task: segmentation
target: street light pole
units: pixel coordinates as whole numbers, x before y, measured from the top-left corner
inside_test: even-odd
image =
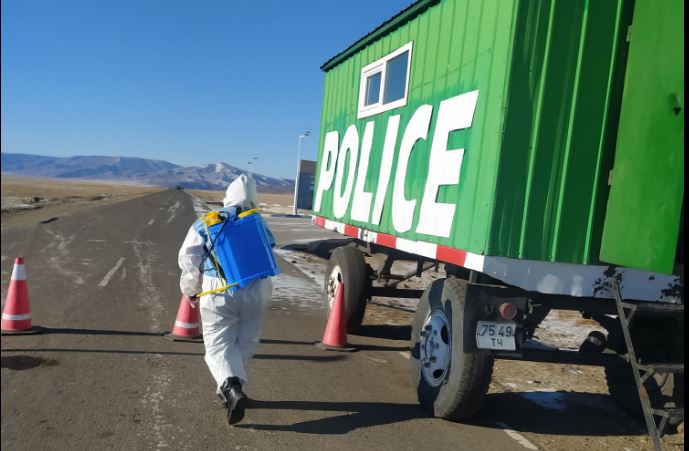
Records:
[[[302,138],[308,137],[310,135],[310,131],[305,131],[303,134],[298,136],[297,159],[297,169],[295,183],[294,199],[293,208],[293,215],[297,215],[297,203],[298,199],[299,179],[300,165],[301,155],[300,157],[301,151],[301,142]]]

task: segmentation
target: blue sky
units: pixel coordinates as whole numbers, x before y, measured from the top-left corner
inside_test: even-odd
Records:
[[[59,156],[90,155],[136,156],[166,160],[183,166],[223,161],[246,169],[248,161],[256,156],[254,171],[268,175],[294,178],[298,135],[308,129],[313,135],[302,142],[302,158],[316,159],[323,79],[321,64],[412,2],[408,0],[198,1],[166,0],[2,0],[2,88],[1,151]]]

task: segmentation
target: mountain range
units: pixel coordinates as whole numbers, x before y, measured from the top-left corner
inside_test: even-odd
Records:
[[[85,156],[63,157],[55,157],[3,152],[1,156],[1,171],[5,174],[47,178],[56,178],[102,180],[125,181],[165,187],[181,187],[189,189],[224,190],[231,181],[241,174],[249,172],[225,163],[216,163],[184,167],[165,161],[131,157]],[[290,192],[294,190],[294,180],[278,178],[252,173],[256,181],[257,189],[262,192]]]

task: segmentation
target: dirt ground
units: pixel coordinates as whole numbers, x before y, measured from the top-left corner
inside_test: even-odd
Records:
[[[49,220],[54,217],[67,216],[76,211],[94,206],[110,204],[164,189],[159,187],[140,185],[131,185],[108,182],[47,179],[11,176],[3,174],[0,179],[0,188],[2,208],[1,224],[2,229],[35,222]]]

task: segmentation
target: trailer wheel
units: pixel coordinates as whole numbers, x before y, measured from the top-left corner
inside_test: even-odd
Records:
[[[605,374],[609,392],[614,401],[624,410],[631,415],[643,419],[643,413],[631,367],[627,362],[620,362],[616,364],[610,364],[605,367]],[[646,380],[644,384],[648,394],[653,408],[682,408],[684,404],[684,384],[683,375],[675,374],[657,374]],[[669,425],[676,427],[682,420],[678,418],[669,420]]]
[[[326,314],[328,316],[334,302],[338,280],[343,281],[345,288],[344,299],[347,330],[350,333],[358,332],[364,317],[369,285],[368,270],[361,252],[355,248],[350,246],[338,247],[332,252],[327,266],[325,284],[324,283]]]
[[[684,342],[673,337],[684,337],[683,322],[667,321],[667,319],[649,316],[636,316],[634,324],[630,331],[637,358],[642,362],[684,362]],[[632,416],[643,418],[643,413],[631,366],[627,361],[620,360],[605,366],[605,374],[609,392],[614,401],[624,410]],[[684,374],[658,373],[647,379],[644,383],[652,409],[676,409],[684,407]],[[612,329],[608,336],[608,346],[622,355],[626,350],[621,330]],[[668,424],[672,427],[678,426],[683,419],[671,418]]]
[[[480,353],[476,347],[473,334],[475,321],[472,314],[466,307],[466,297],[468,282],[458,279],[442,279],[434,282],[424,293],[419,302],[412,327],[410,366],[412,383],[417,389],[419,404],[428,412],[436,417],[455,420],[465,420],[477,412],[488,389],[493,369],[493,357],[489,354]]]

